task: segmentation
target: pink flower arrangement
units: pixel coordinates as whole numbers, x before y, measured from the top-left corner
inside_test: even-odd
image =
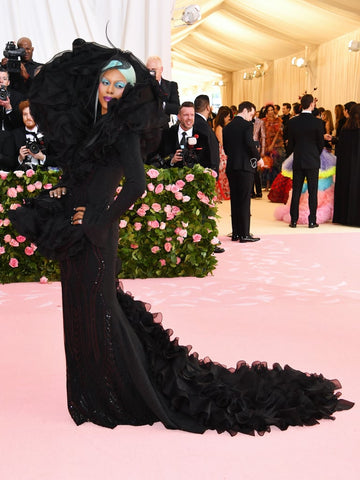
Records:
[[[26,176],[29,178],[31,178],[35,173],[36,172],[32,169],[28,169],[26,172]]]
[[[141,217],[144,217],[146,214],[146,210],[145,210],[141,207],[137,210],[137,214]]]
[[[125,228],[126,227],[128,222],[126,220],[122,219],[119,224],[120,229],[121,228]]]
[[[9,225],[10,224],[10,220],[7,218],[6,217],[3,221],[3,226],[5,227]]]
[[[15,210],[20,207],[21,207],[21,205],[17,203],[12,203],[14,204],[11,204],[9,209],[11,210]]]
[[[19,243],[23,243],[26,239],[27,238],[21,235],[18,235],[16,238],[16,239]]]
[[[33,184],[29,184],[27,187],[28,192],[32,193],[33,192],[34,192],[36,188]]]
[[[40,190],[42,187],[42,182],[40,181],[36,181],[34,185],[37,190]]]
[[[9,245],[13,247],[17,247],[19,246],[19,242],[17,240],[13,239],[11,239],[9,243]]]
[[[137,231],[141,230],[142,226],[143,225],[139,222],[135,222],[134,225],[134,230]]]
[[[160,251],[160,247],[158,246],[154,246],[151,248],[151,252],[154,254],[158,253]]]
[[[17,188],[11,187],[7,190],[7,196],[11,198],[15,198],[17,197],[17,193],[18,193],[16,189]]]
[[[10,257],[9,266],[12,268],[17,268],[18,266],[18,260],[16,258],[12,257],[11,259]]]
[[[195,234],[191,237],[193,238],[193,242],[195,243],[200,242],[202,238],[201,234]]]
[[[147,186],[148,190],[150,191],[154,191],[155,187],[152,183],[148,183]]]
[[[147,171],[147,175],[151,178],[154,179],[152,178],[157,178],[159,174],[159,172],[155,169],[150,169]]]
[[[175,196],[176,200],[181,201],[183,197],[183,196],[182,192],[178,191],[180,192],[176,192],[174,196]]]
[[[17,185],[16,189],[18,193],[24,192],[23,191],[23,187],[21,185]]]
[[[24,251],[27,256],[30,256],[34,254],[34,249],[29,246],[27,246]]]
[[[164,248],[166,252],[170,252],[172,249],[172,244],[170,242],[166,242],[164,245]]]
[[[9,234],[8,234],[4,236],[4,242],[6,243],[10,243],[10,242],[12,239],[11,235]]]
[[[163,184],[158,184],[155,188],[155,192],[156,194],[160,194],[164,189],[164,188]]]
[[[148,226],[150,226],[150,228],[159,228],[160,225],[158,221],[156,220],[152,220],[154,221],[148,221]]]
[[[185,176],[185,180],[188,182],[192,182],[194,179],[195,178],[193,174],[188,174]]]
[[[180,189],[182,189],[185,185],[186,183],[182,180],[180,179],[176,181],[175,185]]]

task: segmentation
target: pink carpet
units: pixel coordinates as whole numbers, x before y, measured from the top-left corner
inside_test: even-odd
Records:
[[[343,397],[357,403],[351,411],[337,413],[335,422],[325,421],[314,427],[296,427],[282,433],[275,428],[263,437],[219,435],[211,431],[201,435],[166,430],[161,424],[142,427],[123,426],[109,430],[90,424],[76,427],[67,413],[65,393],[65,366],[62,339],[61,298],[60,284],[13,284],[0,286],[1,319],[0,324],[0,478],[5,480],[160,479],[212,479],[343,480],[360,478],[359,435],[360,416],[359,411],[360,384],[357,371],[360,363],[359,335],[360,285],[359,232],[327,234],[320,229],[309,234],[264,236],[257,244],[235,244],[227,238],[222,239],[226,252],[218,256],[219,263],[214,275],[201,279],[193,278],[125,280],[123,285],[137,297],[152,303],[154,311],[163,311],[165,326],[171,326],[183,344],[192,344],[201,357],[207,355],[230,366],[240,359],[285,363],[305,371],[322,373],[329,378],[339,378],[343,385]]]

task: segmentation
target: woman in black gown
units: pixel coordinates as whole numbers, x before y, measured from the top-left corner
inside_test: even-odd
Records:
[[[354,104],[349,112],[349,116],[341,130],[336,148],[337,159],[336,170],[336,177],[334,195],[334,207],[333,222],[344,225],[360,227],[360,129],[360,104]]]
[[[171,331],[162,329],[159,317],[148,312],[145,304],[124,293],[116,281],[118,229],[119,218],[145,190],[143,161],[144,149],[162,122],[162,107],[157,95],[157,86],[142,63],[129,53],[92,44],[84,43],[72,51],[64,53],[45,66],[35,79],[31,97],[32,110],[44,129],[54,136],[51,141],[63,163],[64,174],[60,184],[51,191],[11,213],[11,220],[20,232],[37,243],[40,253],[60,260],[67,373],[68,409],[77,426],[87,421],[112,428],[120,424],[142,425],[161,421],[166,427],[200,433],[208,429],[231,433],[264,434],[273,424],[285,431],[289,425],[314,425],[322,418],[331,418],[334,411],[352,408],[352,403],[338,398],[334,391],[340,387],[339,381],[326,379],[321,375],[310,375],[276,364],[271,369],[257,361],[251,367],[240,361],[234,370],[209,361],[203,361],[170,338]],[[122,176],[126,178],[123,188],[115,200],[116,189]]]

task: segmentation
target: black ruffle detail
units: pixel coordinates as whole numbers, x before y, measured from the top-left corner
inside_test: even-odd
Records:
[[[69,256],[74,256],[83,249],[86,238],[81,225],[72,225],[70,216],[67,212],[66,197],[60,199],[50,198],[48,191],[43,191],[38,197],[26,200],[26,203],[21,207],[8,213],[9,218],[16,230],[30,241],[36,244],[40,254],[50,259],[61,260]]]
[[[273,425],[284,431],[290,426],[308,426],[317,424],[320,419],[335,419],[332,415],[335,411],[350,409],[354,403],[338,399],[339,394],[333,392],[342,386],[337,380],[327,380],[321,375],[303,373],[287,365],[283,368],[277,363],[270,370],[264,362],[255,362],[250,366],[241,360],[234,369],[229,369],[206,358],[201,361],[196,353],[190,353],[192,347],[179,345],[178,338],[171,340],[172,331],[163,329],[158,316],[150,313],[144,303],[135,300],[118,288],[118,299],[121,306],[143,345],[149,364],[149,374],[156,388],[165,398],[173,413],[175,423],[177,413],[189,416],[205,429],[213,429],[220,433],[226,431],[233,435],[239,432],[252,435],[256,432],[262,436]]]
[[[161,130],[167,121],[163,111],[158,82],[150,75],[145,65],[130,52],[114,48],[110,48],[93,43],[84,42],[73,50],[60,53],[42,67],[40,72],[34,79],[29,95],[32,113],[51,146],[58,165],[78,180],[82,180],[97,165],[106,161],[108,148],[117,142],[119,136],[129,131],[140,135],[143,156],[156,149],[161,137]],[[125,59],[132,65],[136,73],[136,82],[134,86],[128,84],[121,99],[110,102],[108,113],[100,117],[97,106],[97,91],[101,69],[111,60],[116,58]]]

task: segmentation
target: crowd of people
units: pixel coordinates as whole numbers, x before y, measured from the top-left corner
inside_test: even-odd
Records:
[[[163,66],[160,56],[150,56],[146,62],[146,67],[159,84],[159,90],[165,116],[161,138],[154,142],[155,148],[143,158],[144,162],[160,168],[178,168],[184,166],[192,167],[196,162],[217,172],[216,194],[219,200],[231,200],[230,187],[227,171],[227,155],[223,140],[223,131],[239,114],[237,105],[221,106],[214,115],[208,95],[199,95],[194,100],[181,103],[177,83],[163,78]],[[0,169],[5,171],[22,170],[29,168],[58,168],[57,160],[49,143],[32,117],[28,96],[34,78],[42,65],[32,59],[34,48],[30,39],[22,36],[17,43],[17,48],[24,52],[15,70],[13,65],[9,66],[9,58],[2,58],[0,71]],[[314,202],[315,191],[311,194],[312,208],[317,210],[316,219],[310,223],[321,223],[333,220],[337,223],[360,226],[360,221],[352,210],[357,201],[359,177],[357,162],[356,146],[350,151],[344,147],[344,138],[348,138],[350,129],[355,142],[358,131],[357,108],[351,113],[352,107],[358,105],[354,101],[334,106],[335,119],[330,110],[317,106],[315,101],[311,111],[312,115],[321,120],[323,143],[320,154],[320,166],[316,191],[318,201]],[[301,191],[298,200],[300,210],[296,222],[292,222],[290,209],[293,196],[293,154],[289,142],[289,124],[305,110],[300,101],[292,104],[285,102],[281,106],[270,102],[257,110],[251,119],[254,141],[261,161],[253,171],[254,179],[251,194],[251,198],[261,198],[265,191],[270,201],[281,204],[275,211],[275,218],[290,223],[306,223],[309,218],[308,192],[309,180],[305,175],[306,182],[301,182]],[[233,237],[244,236],[233,231]]]

